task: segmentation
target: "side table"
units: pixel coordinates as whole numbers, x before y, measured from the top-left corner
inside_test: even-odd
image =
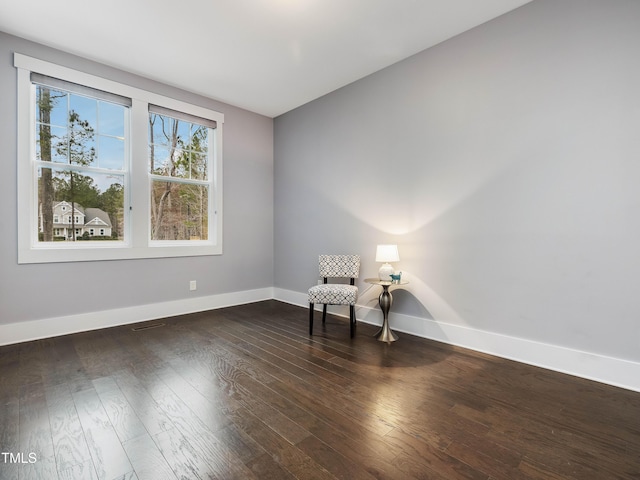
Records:
[[[404,280],[396,281],[387,281],[376,278],[368,278],[364,280],[367,283],[381,286],[383,290],[379,297],[379,305],[383,314],[383,323],[382,328],[375,334],[376,340],[390,343],[397,340],[398,336],[390,329],[389,325],[388,314],[392,304],[393,298],[389,290],[389,287],[394,286],[406,285],[410,282]]]

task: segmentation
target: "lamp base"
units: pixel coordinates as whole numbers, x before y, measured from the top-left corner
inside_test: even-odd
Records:
[[[378,274],[379,272],[379,279],[383,281],[391,281],[391,274],[394,274],[394,268],[388,263],[384,263],[380,268]]]

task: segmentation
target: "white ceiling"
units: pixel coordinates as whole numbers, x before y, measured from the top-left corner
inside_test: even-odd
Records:
[[[0,0],[0,30],[262,114],[274,117],[525,4],[531,0],[181,0],[114,0],[99,2],[84,0]]]

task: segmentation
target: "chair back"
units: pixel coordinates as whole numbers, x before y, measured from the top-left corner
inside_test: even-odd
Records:
[[[359,274],[360,260],[359,255],[319,255],[319,268],[320,276],[325,278],[329,277],[336,278],[340,277],[353,278],[357,278]]]

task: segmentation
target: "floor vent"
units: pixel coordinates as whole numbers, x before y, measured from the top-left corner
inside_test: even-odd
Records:
[[[141,331],[156,328],[165,326],[165,324],[163,323],[159,323],[155,324],[152,324],[135,327],[130,330],[134,331]]]

